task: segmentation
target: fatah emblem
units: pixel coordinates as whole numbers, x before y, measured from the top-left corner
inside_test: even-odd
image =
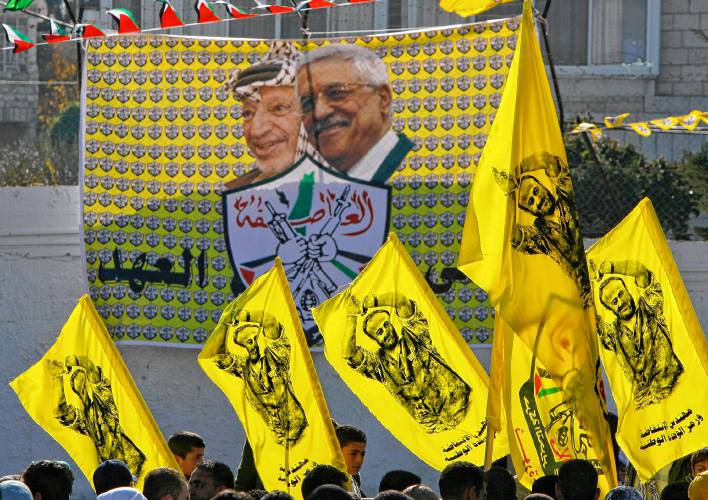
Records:
[[[371,258],[384,241],[388,229],[390,188],[346,177],[319,165],[307,157],[282,174],[265,182],[242,187],[226,192],[222,198],[225,230],[232,267],[235,276],[231,287],[234,294],[240,293],[257,277],[270,269],[276,255],[282,261],[309,346],[322,341],[310,309],[333,295],[339,287],[348,284]]]

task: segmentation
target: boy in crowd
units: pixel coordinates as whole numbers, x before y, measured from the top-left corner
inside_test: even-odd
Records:
[[[353,492],[357,498],[362,498],[366,496],[361,490],[361,479],[359,474],[364,462],[366,451],[366,434],[360,429],[350,425],[337,425],[335,430],[348,472],[352,479]]]
[[[69,500],[73,488],[74,476],[69,466],[66,462],[50,460],[40,460],[31,463],[23,473],[21,479],[29,488],[33,496],[34,500]]]
[[[704,447],[694,452],[691,456],[691,477],[694,478],[703,472],[708,470],[708,447]]]
[[[229,467],[225,464],[208,460],[196,466],[190,477],[189,484],[190,500],[208,500],[217,494],[228,489],[233,489],[234,485],[234,476]]]
[[[205,442],[200,436],[192,432],[182,431],[174,434],[168,439],[168,445],[186,479],[188,480],[193,470],[204,461],[205,446]]]
[[[189,500],[189,487],[182,473],[167,467],[161,467],[151,471],[146,475],[143,486],[143,495],[149,500]]]

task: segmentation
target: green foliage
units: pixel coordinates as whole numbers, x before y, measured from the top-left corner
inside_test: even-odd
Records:
[[[73,102],[63,109],[57,118],[50,127],[49,134],[52,146],[57,148],[76,147],[78,146],[80,119],[80,107],[77,102]]]
[[[594,155],[581,135],[566,138],[566,147],[574,185],[583,234],[588,237],[599,237],[605,234],[626,216],[643,197],[648,197],[652,200],[667,237],[675,239],[687,239],[690,235],[689,220],[699,214],[699,204],[707,189],[704,170],[702,187],[699,174],[693,181],[685,165],[687,156],[679,163],[671,163],[662,158],[650,162],[631,145],[623,145],[613,140],[603,139],[593,144]]]
[[[47,129],[41,129],[34,142],[20,141],[9,144],[0,144],[0,186],[63,185],[76,185],[78,181],[79,146],[78,146],[80,110],[79,104],[74,102],[69,104],[50,125]]]
[[[39,152],[36,145],[21,141],[9,144],[0,144],[0,186],[18,186],[45,185],[51,180],[51,176],[41,161]]]
[[[700,208],[701,212],[708,212],[708,142],[704,142],[700,150],[694,153],[686,152],[682,157],[679,163],[681,167],[685,172],[685,176],[690,187],[699,198]]]

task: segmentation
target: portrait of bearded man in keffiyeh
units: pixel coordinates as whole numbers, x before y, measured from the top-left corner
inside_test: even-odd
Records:
[[[270,50],[261,61],[244,70],[234,72],[228,86],[242,106],[243,132],[250,154],[255,157],[256,163],[246,174],[227,183],[226,188],[231,189],[267,179],[284,171],[307,154],[322,164],[327,165],[310,143],[302,123],[302,115],[295,89],[296,65],[301,55],[292,43],[277,41],[272,43]]]

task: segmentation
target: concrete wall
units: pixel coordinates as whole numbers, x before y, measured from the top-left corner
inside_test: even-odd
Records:
[[[7,383],[39,359],[50,346],[84,290],[84,280],[80,256],[78,187],[51,188],[0,188],[0,337],[4,340],[0,355],[0,413],[3,417],[1,428],[0,476],[20,472],[32,460],[47,458],[71,461],[66,453],[30,419]],[[218,388],[208,380],[196,363],[197,350],[154,347],[120,346],[120,350],[135,380],[164,435],[180,430],[192,430],[202,435],[207,441],[207,456],[237,467],[245,434],[232,409]],[[399,468],[417,471],[426,483],[436,486],[438,473],[425,465],[397,442],[371,415],[349,391],[320,353],[312,353],[332,416],[336,421],[361,426],[368,434],[367,459],[363,470],[364,490],[370,494],[375,493],[381,476],[388,470]],[[708,243],[672,243],[672,247],[704,329],[708,324]],[[72,462],[77,478],[74,489],[76,498],[90,498],[91,490],[89,485]],[[488,368],[489,349],[475,351],[482,362]]]

